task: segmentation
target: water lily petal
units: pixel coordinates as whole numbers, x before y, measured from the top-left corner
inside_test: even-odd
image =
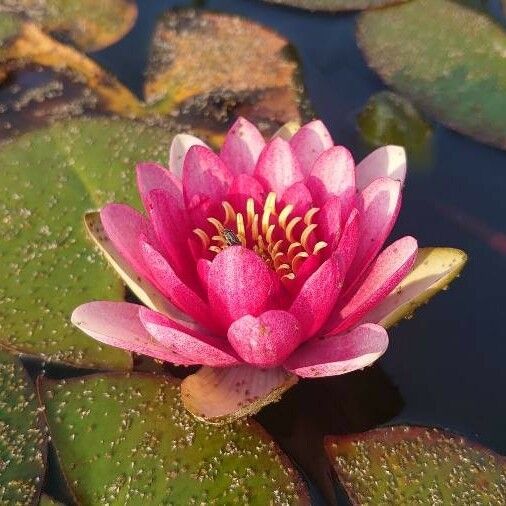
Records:
[[[84,304],[75,309],[70,319],[74,325],[87,334],[100,342],[123,349],[180,365],[190,365],[200,363],[191,360],[168,349],[152,338],[141,323],[139,317],[139,310],[142,306],[125,302],[97,301]]]
[[[332,196],[336,196],[340,199],[343,216],[346,219],[355,201],[355,174],[353,157],[349,151],[343,146],[335,146],[323,152],[318,158],[314,164],[310,174],[306,180],[306,184],[311,192],[315,201],[322,204]]]
[[[159,189],[164,190],[170,195],[171,199],[174,199],[179,207],[183,208],[184,206],[181,181],[160,164],[152,162],[145,162],[136,165],[137,184],[141,198],[144,204],[144,207],[147,211],[147,206],[146,197],[149,192],[154,189]]]
[[[401,183],[388,178],[379,178],[372,182],[361,194],[361,202],[362,210],[360,218],[360,239],[356,253],[347,275],[345,290],[358,279],[380,250],[393,227],[398,215],[401,203]]]
[[[412,270],[378,306],[364,315],[362,322],[368,322],[377,323],[386,328],[390,327],[396,323],[402,318],[412,314],[414,310],[448,285],[461,271],[467,260],[467,256],[463,251],[452,248],[419,248],[415,264]]]
[[[233,175],[220,158],[214,152],[207,148],[200,146],[192,146],[188,152],[185,159],[183,169],[183,193],[187,209],[193,214],[195,219],[205,222],[206,218],[211,215],[209,212],[213,204],[220,204],[225,199],[233,180]]]
[[[304,178],[298,162],[290,146],[290,144],[279,137],[276,137],[266,145],[259,158],[254,174],[257,179],[263,184],[267,191],[273,191],[280,197],[286,190],[295,183],[303,180]]]
[[[238,246],[231,246],[217,255],[212,262],[208,277],[208,298],[215,317],[221,321],[225,329],[234,321],[248,314],[257,316],[269,308],[267,307],[277,288],[275,274],[258,255],[251,250]]]
[[[254,177],[247,174],[240,174],[234,178],[228,194],[227,199],[236,210],[241,210],[245,211],[248,198],[253,198],[256,205],[261,206],[265,199],[266,192],[262,185]]]
[[[302,216],[312,207],[313,201],[312,195],[304,183],[300,182],[295,183],[286,190],[282,196],[281,201],[283,206],[289,204],[293,204],[294,208],[291,214],[294,216]]]
[[[255,126],[244,118],[239,117],[228,132],[220,152],[220,157],[231,172],[236,176],[242,173],[252,175],[260,154],[265,146],[264,138]]]
[[[270,310],[257,317],[246,315],[232,323],[228,331],[228,339],[234,349],[245,362],[258,367],[275,367],[281,365],[290,354],[295,350],[302,340],[301,326],[295,317],[289,312],[278,310]]]
[[[318,235],[320,239],[325,241],[332,248],[337,245],[337,242],[341,234],[341,207],[340,198],[333,196],[326,201],[320,209],[316,216],[316,221],[318,224]]]
[[[285,368],[301,377],[322,377],[340,375],[363,368],[372,364],[385,352],[388,346],[388,336],[386,331],[382,326],[371,324],[365,324],[347,333],[328,337],[321,339],[314,339],[304,344],[294,352],[284,364]]]
[[[139,317],[142,324],[149,333],[155,339],[162,345],[175,354],[187,357],[195,363],[217,367],[228,367],[237,364],[241,362],[238,358],[228,342],[224,339],[185,329],[173,321],[161,314],[144,307],[141,307],[139,311]]]
[[[188,286],[178,277],[174,270],[164,257],[154,248],[149,244],[145,242],[141,242],[141,249],[145,263],[152,274],[156,284],[164,295],[177,307],[182,311],[208,328],[213,328],[213,323],[210,317],[210,310],[207,304]]]
[[[289,310],[301,323],[304,329],[305,339],[311,337],[326,321],[335,304],[342,285],[342,280],[339,272],[338,257],[334,254],[321,265],[306,281],[293,301]]]
[[[334,145],[330,134],[324,124],[319,120],[315,120],[303,126],[296,132],[290,140],[290,144],[296,156],[300,163],[301,169],[305,176],[309,175],[315,161],[323,151],[330,149]]]
[[[345,280],[349,268],[355,256],[360,239],[360,212],[355,208],[352,209],[344,226],[337,246],[336,251],[340,261],[340,269],[343,277]]]
[[[413,267],[417,253],[417,242],[413,237],[407,236],[398,240],[385,249],[373,262],[364,279],[359,286],[347,300],[343,300],[341,306],[337,307],[326,326],[326,334],[337,334],[355,325],[366,314],[382,301],[409,272]]]
[[[226,369],[220,369],[205,367],[184,379],[181,385],[181,395],[184,406],[196,417],[210,423],[220,424],[229,422],[248,415],[252,415],[268,404],[278,401],[283,393],[294,385],[298,380],[297,376],[288,373],[282,368],[261,369],[254,367],[243,365]]]
[[[191,147],[196,145],[206,147],[208,146],[201,140],[194,136],[182,133],[184,134],[178,134],[174,137],[169,150],[169,169],[177,178],[182,179],[184,161],[187,153]]]
[[[356,166],[356,186],[361,191],[371,184],[375,179],[382,177],[387,177],[391,179],[400,181],[402,185],[405,179],[407,166],[405,149],[402,146],[388,145],[379,148],[371,153]]]

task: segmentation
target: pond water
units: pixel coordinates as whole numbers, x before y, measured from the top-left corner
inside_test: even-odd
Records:
[[[506,154],[451,131],[434,123],[430,151],[423,161],[411,160],[403,207],[393,236],[414,235],[422,246],[451,246],[463,249],[469,254],[469,262],[462,275],[449,289],[418,310],[414,318],[392,329],[390,349],[373,368],[341,377],[301,383],[287,394],[280,403],[266,408],[258,418],[322,491],[319,499],[324,502],[331,488],[322,451],[322,434],[358,431],[388,423],[408,423],[440,426],[466,435],[502,453],[506,453],[506,421],[505,380],[506,333],[504,329],[506,270]],[[356,126],[356,116],[371,94],[386,88],[377,76],[367,67],[355,41],[354,33],[356,14],[324,15],[273,6],[252,0],[217,0],[205,2],[177,2],[165,0],[139,0],[139,19],[133,30],[117,44],[91,56],[140,96],[151,35],[158,15],[170,7],[198,5],[208,9],[239,14],[277,30],[293,43],[302,62],[304,81],[315,112],[328,126],[336,142],[347,145],[359,160],[367,152]]]

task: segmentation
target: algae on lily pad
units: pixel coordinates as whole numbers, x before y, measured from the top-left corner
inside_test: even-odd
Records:
[[[502,505],[506,503],[506,458],[460,436],[432,428],[409,426],[383,427],[360,434],[326,437],[325,444],[327,454],[339,480],[354,505],[375,504],[475,504]]]
[[[179,399],[179,381],[171,378],[144,374],[108,374],[56,381],[42,378],[39,383],[39,397],[44,404],[51,435],[64,473],[75,498],[81,504],[101,504],[120,505],[145,503],[151,504],[310,504],[307,492],[300,475],[266,432],[254,420],[217,427],[198,422],[184,410]]]
[[[398,6],[361,13],[357,26],[359,44],[364,53],[368,63],[388,84],[413,101],[415,105],[448,127],[483,142],[506,149],[506,67],[504,57],[506,50],[506,31],[485,13],[466,7],[458,2],[445,0],[414,0]]]
[[[110,201],[138,203],[135,181],[135,165],[138,160],[166,161],[167,150],[173,134],[170,128],[154,128],[130,120],[96,119],[75,119],[25,134],[0,147],[2,166],[1,194],[6,196],[0,204],[0,260],[3,266],[0,272],[0,345],[16,353],[32,355],[46,360],[66,363],[79,367],[123,369],[132,367],[130,355],[123,351],[102,345],[84,335],[70,324],[70,313],[80,304],[91,299],[121,299],[124,294],[123,285],[92,245],[86,234],[83,217],[86,211],[98,208]]]
[[[86,51],[92,51],[104,48],[114,43],[120,39],[132,28],[137,16],[137,7],[134,0],[0,0],[0,17],[4,16],[6,12],[21,14],[40,26],[45,30],[65,39],[69,39],[76,45]]]
[[[359,10],[383,7],[389,5],[400,3],[407,0],[264,0],[271,3],[306,9],[312,11],[348,11]]]
[[[0,504],[21,505],[36,505],[43,481],[46,455],[46,440],[42,420],[35,393],[30,380],[21,363],[15,358],[0,351]]]
[[[287,121],[301,121],[301,109],[307,105],[303,103],[303,89],[299,74],[298,62],[286,40],[274,32],[253,22],[235,16],[191,10],[168,11],[161,19],[154,33],[145,88],[145,96],[153,111],[163,114],[177,115],[182,122],[188,122],[204,131],[216,132],[220,124],[224,131],[236,117],[241,115],[258,124],[265,133],[272,134]]]

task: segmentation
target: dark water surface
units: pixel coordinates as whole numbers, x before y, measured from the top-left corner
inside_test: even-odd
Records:
[[[393,235],[413,234],[422,246],[451,246],[463,249],[469,254],[469,262],[462,275],[450,288],[418,311],[412,320],[403,322],[390,332],[391,346],[375,368],[341,377],[301,382],[279,404],[268,407],[259,416],[260,420],[328,497],[329,485],[325,478],[326,468],[322,453],[321,434],[364,430],[383,423],[409,423],[441,426],[462,433],[506,455],[506,416],[505,387],[506,334],[503,322],[506,311],[506,237],[496,234],[506,234],[506,154],[434,124],[429,162],[411,162],[402,211]],[[292,42],[302,60],[304,81],[316,114],[327,124],[336,142],[347,145],[359,161],[366,152],[356,127],[355,117],[370,95],[386,87],[365,64],[354,38],[355,15],[321,15],[273,6],[252,0],[215,0],[198,3],[207,9],[240,14],[275,29]],[[116,45],[91,56],[140,95],[150,39],[158,15],[173,6],[192,6],[197,2],[158,0],[139,0],[139,19],[131,33]]]

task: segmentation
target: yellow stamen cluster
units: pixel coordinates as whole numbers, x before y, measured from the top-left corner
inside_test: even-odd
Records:
[[[203,230],[198,228],[193,231],[200,239],[204,248],[217,254],[230,245],[224,232],[229,230],[236,234],[237,238],[244,247],[250,248],[263,258],[278,274],[282,279],[293,280],[302,263],[311,255],[317,254],[327,246],[327,242],[315,240],[314,233],[317,226],[312,220],[320,208],[312,208],[307,211],[304,216],[291,216],[294,209],[293,204],[288,204],[278,213],[276,209],[276,195],[273,191],[267,195],[261,214],[256,211],[253,197],[247,200],[245,213],[236,212],[228,201],[222,202],[225,217],[221,221],[213,217],[207,219],[215,229],[217,234],[210,236]]]

